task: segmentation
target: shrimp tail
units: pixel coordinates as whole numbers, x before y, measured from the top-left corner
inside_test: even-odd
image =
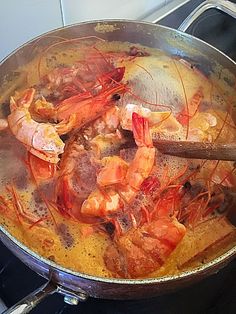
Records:
[[[153,144],[151,136],[149,130],[149,124],[148,119],[141,116],[135,112],[133,112],[132,117],[132,129],[136,144],[140,147],[144,146],[147,147],[153,147]]]

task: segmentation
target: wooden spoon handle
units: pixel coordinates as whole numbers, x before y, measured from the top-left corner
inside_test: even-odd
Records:
[[[222,144],[216,143],[204,143],[200,142],[182,141],[157,140],[154,140],[154,146],[161,152],[165,154],[181,157],[188,158],[198,159],[219,160],[236,161],[236,143]]]

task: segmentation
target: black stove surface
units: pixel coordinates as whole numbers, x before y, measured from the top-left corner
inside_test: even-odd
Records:
[[[202,14],[189,28],[186,32],[192,35],[203,40],[208,43],[217,48],[223,52],[236,61],[236,20],[230,16],[218,10],[214,9],[210,9]],[[204,1],[195,0],[191,1],[182,7],[178,9],[158,22],[158,24],[169,26],[173,28],[178,28],[188,14],[198,5]],[[236,3],[236,0],[232,0],[230,1]]]
[[[190,287],[183,289],[171,294],[149,299],[142,300],[120,301],[95,299],[91,298],[87,301],[76,306],[71,306],[64,303],[61,295],[56,294],[49,297],[36,307],[31,313],[34,314],[57,314],[80,313],[84,314],[89,313],[108,314],[112,313],[117,314],[136,314],[143,313],[173,314],[231,314],[236,313],[236,259],[218,273]],[[0,296],[6,304],[9,307],[34,290],[46,281],[28,268],[12,254],[0,243]],[[236,21],[232,18],[215,10],[210,10],[205,13],[189,28],[188,33],[200,38],[221,50],[236,61]],[[170,27],[177,28],[188,14],[202,1],[192,1],[163,19],[159,23]]]

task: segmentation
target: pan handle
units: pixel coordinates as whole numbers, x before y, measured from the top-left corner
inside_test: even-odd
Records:
[[[234,18],[236,18],[236,4],[231,2],[232,1],[224,0],[207,0],[209,1],[205,1],[202,3],[192,12],[190,14],[181,24],[178,29],[179,30],[183,32],[185,32],[194,21],[203,13],[207,10],[212,9],[217,9],[228,14]]]
[[[10,308],[3,312],[3,314],[25,314],[29,312],[39,303],[46,297],[56,292],[57,292],[57,286],[50,281],[47,284],[40,287],[36,290],[31,293],[23,299],[21,300]]]
[[[64,302],[65,302],[71,305],[76,305],[80,302],[83,302],[87,300],[88,296],[86,292],[81,289],[79,290],[81,291],[74,291],[59,285],[57,285],[51,281],[48,281],[46,284],[40,287],[21,300],[10,308],[3,312],[2,314],[24,314],[28,313],[45,298],[50,295],[56,292],[57,293],[62,294],[64,297]]]

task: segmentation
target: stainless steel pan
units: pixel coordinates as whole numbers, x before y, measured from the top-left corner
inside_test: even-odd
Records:
[[[236,17],[236,5],[227,1],[205,1],[182,25],[179,30],[142,22],[122,20],[97,21],[82,23],[59,29],[43,35],[17,49],[0,64],[0,82],[8,74],[16,70],[18,66],[29,62],[33,58],[32,47],[36,42],[39,49],[48,43],[48,34],[52,42],[52,36],[60,36],[66,38],[72,38],[86,36],[98,36],[109,41],[118,40],[160,49],[171,55],[179,56],[192,62],[204,73],[213,73],[219,81],[226,78],[219,74],[225,72],[229,83],[236,80],[236,64],[223,53],[199,39],[184,33],[193,20],[201,13],[207,9],[215,7]],[[217,272],[236,256],[236,246],[215,260],[191,271],[186,271],[178,275],[152,279],[132,280],[99,278],[70,270],[62,267],[36,254],[9,234],[4,228],[0,226],[0,239],[12,252],[34,271],[49,280],[48,284],[34,292],[5,313],[27,313],[46,296],[55,292],[65,295],[65,301],[71,304],[76,304],[80,301],[84,301],[89,295],[96,298],[117,299],[129,299],[149,297],[165,293],[179,288],[200,280],[205,277]]]

